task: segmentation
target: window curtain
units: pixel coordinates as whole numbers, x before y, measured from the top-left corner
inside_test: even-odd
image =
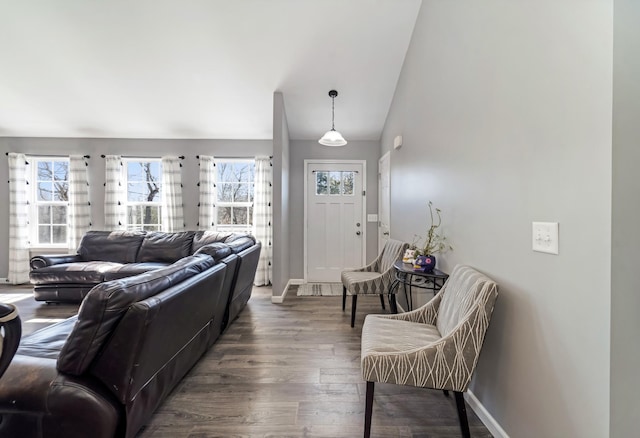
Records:
[[[9,258],[8,281],[13,284],[19,284],[29,282],[29,206],[27,190],[27,169],[28,165],[25,154],[12,153],[8,153],[9,179],[9,199],[10,203],[9,208]]]
[[[82,237],[90,228],[91,224],[89,194],[89,187],[87,167],[88,165],[84,156],[76,155],[69,156],[69,190],[68,195],[69,207],[69,248],[70,252],[75,253]]]
[[[254,210],[254,237],[263,244],[254,281],[255,286],[271,284],[272,274],[272,176],[272,172],[271,161],[269,157],[258,156],[255,160]]]
[[[164,231],[171,232],[182,231],[185,227],[184,221],[182,191],[181,172],[181,159],[175,156],[162,157],[162,226]]]
[[[118,230],[125,229],[126,219],[126,190],[122,183],[125,177],[124,168],[121,157],[114,155],[107,155],[105,159],[105,202],[104,206],[105,212],[105,230]]]
[[[215,228],[216,216],[215,204],[217,199],[216,182],[215,161],[213,156],[205,156],[201,155],[199,161],[200,165],[199,178],[199,215],[198,226],[199,230],[210,230]]]

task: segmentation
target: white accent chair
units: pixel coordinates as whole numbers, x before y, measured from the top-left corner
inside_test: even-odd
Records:
[[[363,378],[367,382],[364,438],[370,437],[374,387],[374,382],[388,383],[443,390],[447,396],[449,390],[454,392],[462,434],[465,438],[470,436],[463,393],[467,390],[478,360],[497,296],[497,285],[491,279],[470,267],[458,265],[437,295],[425,305],[413,311],[395,315],[367,315],[363,327],[361,345],[361,366]]]
[[[341,279],[343,286],[343,292],[342,309],[344,312],[346,305],[346,299],[347,295],[352,295],[351,323],[351,327],[354,327],[357,300],[358,294],[379,295],[382,307],[384,310],[384,294],[389,292],[390,285],[393,281],[394,270],[393,265],[396,260],[400,260],[409,244],[397,240],[389,239],[385,244],[382,251],[374,261],[365,267],[351,270],[346,270],[341,273]],[[389,298],[391,310],[396,313],[395,296],[390,295]]]

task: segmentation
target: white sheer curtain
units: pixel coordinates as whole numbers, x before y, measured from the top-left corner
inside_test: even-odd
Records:
[[[105,212],[105,230],[114,230],[125,229],[126,219],[126,190],[123,184],[125,177],[124,167],[120,156],[114,155],[107,155],[105,158],[105,202],[104,206]]]
[[[167,156],[162,158],[162,226],[164,231],[173,232],[184,230],[184,221],[182,191],[181,172],[181,159],[176,156]]]
[[[13,284],[19,284],[29,282],[29,214],[27,184],[28,163],[24,154],[12,153],[8,153],[9,179],[9,199],[10,203],[9,208],[9,258],[8,281]]]
[[[215,204],[217,199],[215,161],[213,156],[206,156],[200,155],[199,161],[200,165],[199,176],[199,212],[198,229],[205,230],[214,229],[216,220],[216,213]]]
[[[85,157],[80,155],[71,155],[69,158],[69,189],[68,193],[69,209],[69,248],[70,252],[75,252],[83,235],[89,230],[91,225],[89,195],[89,187],[87,165]]]
[[[262,243],[262,247],[254,282],[257,286],[270,284],[272,276],[272,205],[272,172],[271,161],[269,157],[259,156],[255,158],[255,177],[254,200],[254,237]]]

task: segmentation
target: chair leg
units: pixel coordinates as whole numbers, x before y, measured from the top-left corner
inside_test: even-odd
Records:
[[[372,409],[373,405],[374,387],[374,382],[368,381],[366,383],[366,398],[365,415],[365,419],[364,438],[370,438],[371,429]]]
[[[470,438],[470,432],[468,422],[464,397],[462,392],[454,391],[455,398],[457,407],[461,431],[464,438]]]
[[[342,306],[342,308],[343,312],[344,311],[346,307],[346,295],[347,297],[346,291],[346,287],[343,286]]]
[[[381,305],[383,310],[385,310],[384,294],[380,294],[380,299]]]
[[[388,297],[390,308],[390,309],[393,314],[397,314],[398,312],[396,298],[395,294],[391,293],[390,293]]]
[[[352,295],[352,302],[351,321],[351,327],[354,327],[355,317],[356,313],[357,295],[353,294],[355,295]]]
[[[447,390],[443,390],[444,395],[447,397],[449,397],[449,391]]]

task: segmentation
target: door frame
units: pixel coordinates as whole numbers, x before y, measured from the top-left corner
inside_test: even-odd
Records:
[[[304,283],[308,282],[308,258],[307,254],[308,246],[308,219],[307,215],[308,211],[308,201],[307,197],[308,189],[308,169],[310,164],[355,164],[362,165],[362,190],[366,193],[362,197],[362,224],[363,222],[362,233],[363,237],[362,254],[363,266],[367,263],[366,258],[367,243],[366,220],[366,194],[367,189],[366,170],[366,160],[358,160],[304,159],[304,178],[303,182],[304,198],[304,215],[303,226],[304,230],[303,267]]]
[[[381,233],[381,226],[380,207],[382,203],[382,195],[383,195],[380,184],[381,180],[380,164],[383,160],[387,160],[389,164],[388,169],[389,173],[388,178],[388,197],[389,203],[388,207],[389,219],[388,223],[389,233],[388,239],[390,238],[391,224],[391,161],[390,163],[391,158],[390,151],[388,151],[378,159],[378,221],[377,226],[378,248],[378,253],[381,253],[383,245],[381,245],[383,239]]]

